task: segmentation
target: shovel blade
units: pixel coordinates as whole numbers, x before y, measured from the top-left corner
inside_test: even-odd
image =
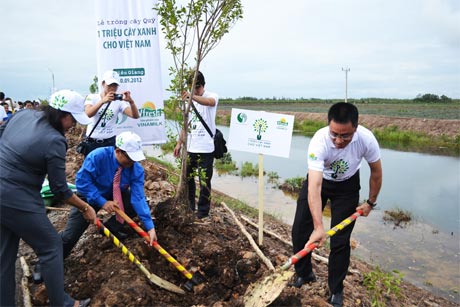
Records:
[[[152,273],[149,277],[149,280],[156,285],[162,288],[175,293],[181,294],[185,294],[185,291],[180,288],[177,286],[163,279]]]
[[[283,290],[287,284],[288,280],[294,275],[293,271],[280,270],[264,278],[253,284],[248,288],[245,294],[244,299],[245,307],[264,307],[272,303],[280,294]]]

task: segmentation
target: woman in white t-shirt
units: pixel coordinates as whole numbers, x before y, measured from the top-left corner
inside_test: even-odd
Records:
[[[138,109],[131,96],[130,91],[126,91],[116,94],[120,83],[119,74],[111,70],[103,73],[102,84],[102,92],[98,94],[92,94],[87,96],[85,102],[85,112],[94,121],[87,126],[86,136],[89,136],[89,141],[91,144],[91,150],[100,147],[111,146],[115,147],[116,125],[118,116],[124,114],[129,117],[136,119],[140,117]],[[92,133],[91,132],[106,108],[107,110],[97,125]],[[89,150],[86,155],[90,152]]]

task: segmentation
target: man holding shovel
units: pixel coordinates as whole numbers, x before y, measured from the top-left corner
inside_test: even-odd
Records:
[[[382,182],[382,171],[379,145],[372,132],[358,124],[358,110],[353,104],[341,102],[332,105],[328,112],[328,126],[317,131],[311,140],[308,150],[308,175],[302,186],[297,203],[296,212],[292,230],[293,249],[295,253],[315,242],[321,246],[327,237],[322,220],[322,211],[329,199],[331,208],[331,225],[336,225],[359,209],[366,217],[375,206]],[[329,303],[335,307],[343,307],[343,281],[346,275],[350,261],[350,238],[354,226],[354,222],[331,237],[328,273],[328,284],[330,292]],[[311,253],[296,262],[295,267],[297,277],[291,285],[300,288],[303,284],[316,281],[316,277],[312,270]],[[367,162],[370,168],[369,193],[367,201],[359,204],[359,193],[360,187],[359,170],[363,157]]]
[[[145,159],[142,149],[141,138],[133,132],[125,131],[116,136],[116,147],[109,146],[95,149],[86,157],[82,166],[76,176],[77,193],[86,199],[91,206],[97,211],[103,209],[109,213],[114,213],[117,206],[121,208],[130,217],[138,216],[147,230],[151,242],[156,241],[157,237],[149,207],[145,199],[144,188],[144,169],[138,161]],[[64,258],[68,256],[72,249],[88,226],[87,222],[83,219],[81,213],[76,210],[72,210],[69,216],[65,230],[61,234],[63,245]],[[121,231],[123,226],[123,219],[114,214],[104,225],[119,239],[127,238],[127,234]],[[117,199],[115,188],[120,191],[122,200]]]

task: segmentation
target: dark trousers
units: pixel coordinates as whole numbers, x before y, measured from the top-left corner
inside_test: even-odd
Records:
[[[190,153],[189,151],[188,155],[187,172],[189,204],[192,211],[196,211],[195,197],[196,193],[195,172],[196,170],[200,175],[200,170],[204,170],[205,176],[207,178],[199,178],[200,186],[200,193],[198,203],[198,207],[197,216],[201,218],[209,215],[210,207],[211,185],[211,181],[213,173],[213,166],[214,158],[213,153]]]
[[[341,182],[335,182],[323,179],[321,192],[322,208],[324,209],[328,199],[331,201],[331,227],[333,227],[354,213],[359,202],[360,178],[359,180],[359,171],[348,180]],[[350,238],[355,223],[353,222],[330,238],[330,249],[328,272],[328,283],[331,293],[339,293],[343,288],[343,282],[347,273],[350,261]],[[293,252],[296,253],[305,247],[305,245],[313,231],[313,222],[308,202],[308,176],[303,184],[297,202],[297,206],[292,231]],[[295,269],[298,276],[305,277],[312,271],[311,256],[311,252],[308,255],[298,261],[295,265]]]
[[[89,224],[84,218],[82,214],[79,210],[74,207],[72,207],[67,221],[66,228],[60,233],[62,241],[63,251],[63,255],[64,259],[69,255],[81,236],[87,228]],[[131,218],[137,215],[133,208],[130,201],[130,195],[129,191],[124,191],[122,195],[125,213]],[[120,224],[116,219],[116,215],[114,215],[109,218],[107,222],[104,222],[104,226],[108,228],[111,232],[115,233],[121,230],[124,224]],[[90,204],[94,209],[97,212],[101,209],[91,204]],[[79,195],[81,199],[86,199],[85,198]]]
[[[74,306],[74,301],[68,294],[64,292],[64,267],[62,253],[62,243],[60,238],[54,227],[48,218],[45,212],[41,213],[28,212],[6,207],[0,207],[0,306],[16,306],[15,297],[16,284],[15,279],[15,267],[19,245],[19,240],[22,238],[34,251],[38,257],[41,264],[42,275],[51,306]]]

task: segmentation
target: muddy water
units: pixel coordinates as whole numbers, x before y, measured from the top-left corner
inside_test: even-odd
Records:
[[[382,149],[382,159],[384,174],[383,186],[378,201],[378,208],[368,218],[359,218],[352,236],[359,243],[357,248],[353,250],[353,255],[390,271],[396,269],[404,274],[404,279],[454,301],[460,301],[460,245],[459,241],[460,227],[459,209],[460,205],[460,158],[445,157],[395,151]],[[279,183],[283,182],[285,178],[304,177],[307,167],[306,154],[309,138],[298,136],[293,136],[289,159],[264,156],[264,171],[275,172],[280,176]],[[212,180],[213,188],[241,200],[254,207],[258,207],[258,178],[245,178],[229,175],[218,175],[216,172]],[[264,211],[270,213],[291,225],[294,217],[296,201],[271,184],[265,183],[264,190]],[[384,210],[390,210],[398,208],[409,212],[413,215],[413,221],[403,228],[397,228],[383,221]],[[247,161],[257,164],[258,155],[230,150],[233,159],[238,166]],[[361,171],[361,198],[366,198],[368,192],[367,185],[369,171],[367,165],[363,164]],[[158,157],[162,152],[146,146],[147,155]],[[228,127],[219,127],[226,137],[228,134]],[[325,225],[330,223],[325,216]],[[167,155],[164,159],[172,161]]]

